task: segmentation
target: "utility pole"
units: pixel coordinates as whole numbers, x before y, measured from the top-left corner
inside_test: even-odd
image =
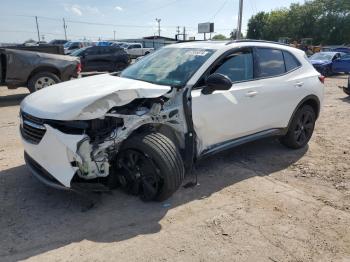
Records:
[[[65,37],[65,40],[67,40],[67,30],[66,32],[67,26],[65,20],[65,18],[63,18],[63,25]]]
[[[176,35],[176,40],[178,40],[180,33],[180,26],[177,26]]]
[[[183,40],[186,41],[186,27],[183,27]]]
[[[238,21],[237,25],[236,38],[237,40],[241,38],[242,25],[242,21],[243,5],[243,0],[240,0],[239,2],[239,6]]]
[[[161,30],[160,25],[161,19],[155,18],[157,19],[155,19],[158,24],[158,35],[160,38],[161,34]]]
[[[114,35],[114,42],[116,39],[116,30],[113,31]]]
[[[35,18],[37,30],[38,40],[40,43],[40,34],[39,30],[38,19],[36,15]]]

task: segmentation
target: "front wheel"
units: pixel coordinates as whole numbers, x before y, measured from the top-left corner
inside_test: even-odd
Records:
[[[129,193],[140,196],[143,201],[162,201],[170,197],[180,186],[184,178],[184,168],[181,156],[177,148],[171,140],[165,136],[159,133],[148,133],[131,137],[125,141],[117,158],[116,163],[117,168],[115,175],[121,187]]]
[[[304,105],[297,111],[293,118],[286,135],[280,139],[281,143],[286,146],[293,149],[298,149],[303,147],[307,145],[312,136],[315,127],[316,115],[313,108],[308,105]]]

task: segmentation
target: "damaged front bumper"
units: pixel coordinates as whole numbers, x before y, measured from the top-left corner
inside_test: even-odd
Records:
[[[78,143],[85,138],[85,135],[71,135],[65,134],[55,129],[48,125],[45,125],[45,132],[41,140],[37,143],[28,139],[25,132],[21,126],[21,133],[25,154],[25,161],[29,169],[33,175],[46,185],[59,189],[67,189],[71,188],[71,182],[74,176],[77,172],[79,168],[72,164],[81,159],[76,153]]]

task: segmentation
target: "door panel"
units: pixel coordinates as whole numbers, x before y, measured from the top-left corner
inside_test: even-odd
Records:
[[[201,94],[201,90],[196,90],[192,91],[192,109],[193,121],[196,133],[201,142],[202,149],[205,149],[213,145],[258,132],[262,129],[259,127],[260,121],[259,122],[260,115],[258,109],[261,100],[259,92],[260,88],[259,84],[253,81],[249,82],[236,84],[228,91],[216,91],[212,94],[208,95]]]
[[[260,84],[253,81],[248,81],[253,79],[253,54],[251,49],[247,49],[230,54],[219,62],[217,66],[211,70],[209,74],[218,73],[225,75],[233,81],[233,85],[230,90],[224,91],[214,91],[214,93],[207,95],[201,94],[201,89],[192,91],[192,98],[193,122],[198,137],[201,143],[202,150],[214,145],[233,139],[254,133],[259,131],[259,114],[255,107],[259,106],[258,100],[259,100]]]
[[[350,72],[350,55],[347,55],[342,58],[338,59],[334,61],[333,62],[332,67],[332,71],[336,73],[343,72]]]

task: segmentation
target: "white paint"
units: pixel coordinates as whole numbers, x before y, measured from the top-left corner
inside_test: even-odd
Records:
[[[167,86],[162,86],[140,81],[118,77],[107,74],[83,78],[61,83],[53,86],[47,87],[26,97],[21,104],[21,109],[25,112],[39,118],[58,120],[82,120],[93,119],[101,117],[110,109],[115,106],[121,106],[129,103],[137,98],[143,98],[158,97],[168,92],[171,88]],[[116,94],[114,98],[119,97],[118,101],[109,99],[106,102],[109,108],[96,108],[96,112],[92,113],[84,113],[84,109],[97,101],[102,100],[112,94]]]
[[[77,168],[71,166],[69,157],[76,156],[77,144],[79,141],[83,139],[84,135],[68,135],[61,132],[45,124],[47,130],[43,138],[38,145],[31,144],[22,138],[24,149],[29,155],[32,158],[66,187],[70,187],[70,183],[77,169]]]

